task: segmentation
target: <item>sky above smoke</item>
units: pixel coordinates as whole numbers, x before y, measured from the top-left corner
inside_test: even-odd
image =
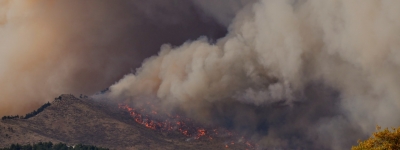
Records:
[[[223,126],[248,135],[263,148],[287,148],[299,147],[305,149],[345,149],[373,131],[376,125],[387,126],[399,126],[400,120],[396,115],[400,113],[399,93],[400,39],[400,1],[392,0],[381,1],[371,0],[333,0],[329,1],[311,0],[151,0],[144,1],[132,0],[109,1],[105,0],[69,1],[65,0],[46,0],[24,1],[2,0],[0,4],[0,85],[0,115],[25,113],[63,93],[92,94],[111,85],[107,98],[114,100],[134,101],[153,100],[159,102],[165,109],[182,111],[195,120],[206,124]]]

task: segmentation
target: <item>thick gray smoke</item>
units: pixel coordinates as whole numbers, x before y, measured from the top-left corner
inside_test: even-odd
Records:
[[[250,135],[264,148],[303,149],[346,149],[358,139],[370,134],[376,125],[389,126],[399,126],[400,120],[396,114],[400,114],[400,70],[400,1],[394,0],[377,1],[373,0],[260,0],[256,2],[242,3],[238,1],[229,6],[237,5],[240,10],[236,12],[234,6],[220,11],[232,10],[219,17],[219,8],[207,7],[207,2],[198,2],[210,14],[214,14],[221,24],[229,23],[229,15],[234,13],[234,19],[229,26],[229,34],[212,45],[206,37],[175,47],[168,44],[163,45],[158,55],[148,58],[135,73],[129,74],[111,87],[109,97],[115,99],[136,99],[143,96],[155,96],[166,106],[183,110],[188,115],[204,123],[222,125]]]
[[[179,45],[187,40],[196,39],[202,35],[216,38],[226,34],[226,29],[216,21],[203,12],[201,8],[191,1],[183,0],[92,0],[21,0],[0,0],[0,83],[1,87],[0,94],[0,115],[11,115],[22,114],[32,111],[42,104],[63,93],[84,94],[92,94],[109,86],[129,72],[133,68],[139,67],[144,58],[157,54],[161,44],[168,43]]]

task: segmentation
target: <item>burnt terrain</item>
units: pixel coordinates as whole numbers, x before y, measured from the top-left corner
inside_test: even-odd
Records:
[[[117,104],[96,101],[89,98],[78,98],[72,95],[62,95],[52,102],[51,105],[36,115],[27,119],[17,118],[0,120],[0,147],[6,147],[16,143],[23,144],[30,144],[50,141],[54,143],[62,142],[68,145],[84,144],[93,145],[114,149],[203,149],[251,149],[245,142],[241,142],[232,137],[203,137],[196,139],[191,138],[178,131],[164,131],[151,129],[136,121],[129,112],[124,109],[119,108]]]

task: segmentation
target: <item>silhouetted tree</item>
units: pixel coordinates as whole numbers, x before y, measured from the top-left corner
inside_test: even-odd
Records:
[[[51,105],[48,101],[48,103],[46,103],[36,110],[35,110],[32,112],[25,115],[24,119],[28,119],[34,116],[35,116],[41,112],[46,108],[50,106]]]

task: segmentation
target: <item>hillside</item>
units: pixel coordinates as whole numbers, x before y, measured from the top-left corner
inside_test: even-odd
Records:
[[[47,107],[44,111],[28,119],[8,119],[0,121],[0,147],[4,147],[9,146],[14,143],[24,144],[50,141],[54,143],[63,142],[69,145],[82,144],[94,145],[114,149],[206,149],[225,149],[230,140],[222,138],[207,139],[203,139],[187,141],[187,137],[177,132],[162,132],[149,129],[138,123],[130,116],[128,112],[118,108],[118,105],[104,102],[98,102],[88,98],[79,99],[71,95],[61,95],[61,100],[56,100],[51,102],[51,106]],[[245,144],[229,144],[229,149],[246,149]]]

